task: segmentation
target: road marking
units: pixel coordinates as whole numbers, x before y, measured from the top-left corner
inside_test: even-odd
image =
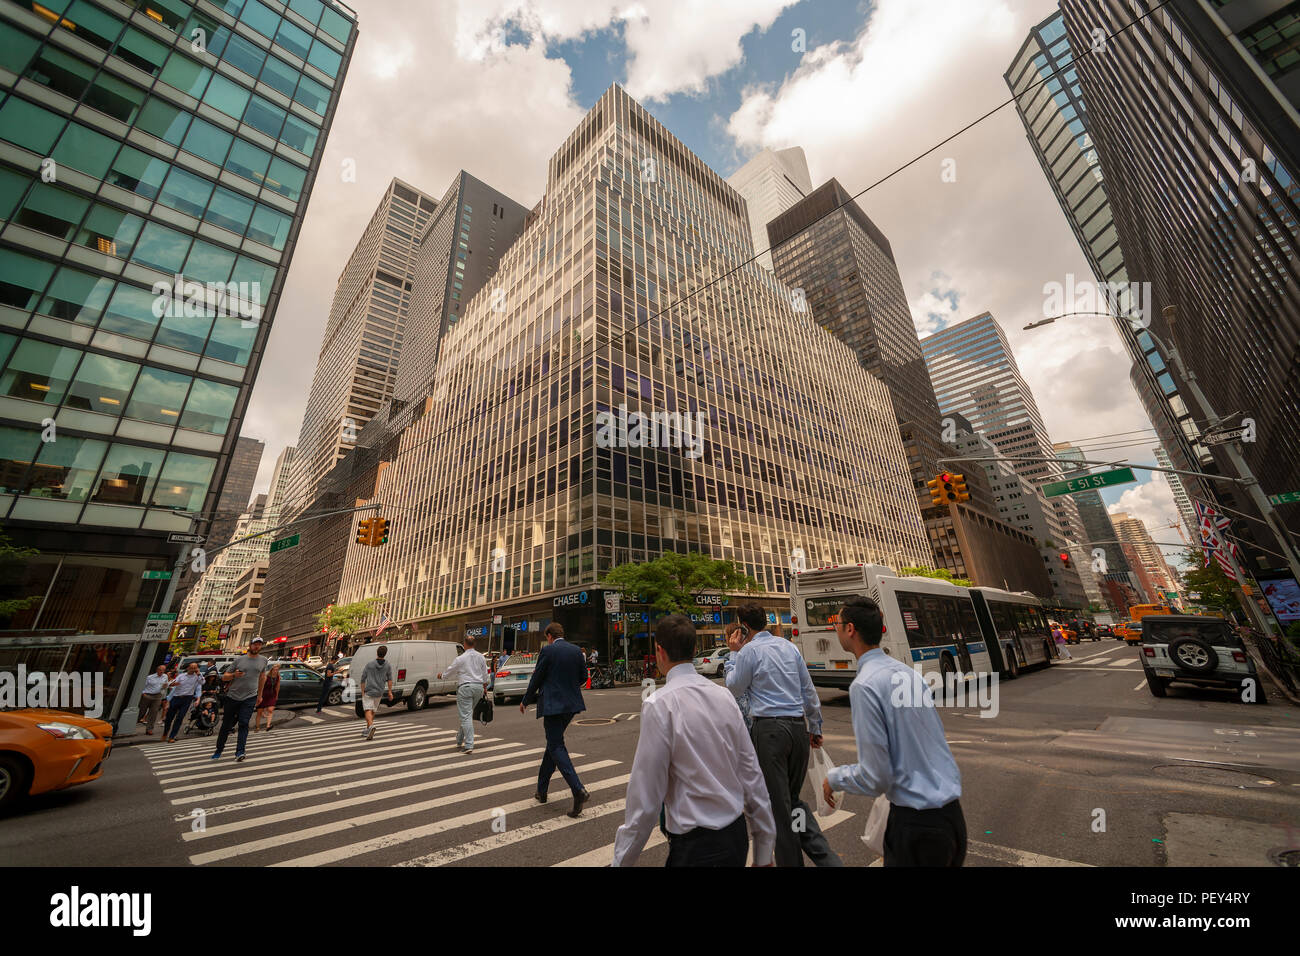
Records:
[[[486,823],[491,819],[490,811],[479,810],[464,815],[388,834],[369,840],[273,864],[273,866],[316,866],[353,859],[357,856],[427,837],[475,823]],[[535,777],[469,793],[451,795],[441,800],[439,804],[535,785]],[[591,792],[622,786],[630,780],[630,773],[588,784],[585,789]],[[532,796],[495,809],[507,814],[538,807]],[[381,813],[348,821],[356,825],[388,819],[391,814]],[[577,769],[589,772],[620,763],[614,760],[608,760]],[[333,824],[328,827],[316,828],[328,832],[337,828]],[[276,841],[262,841],[273,845]],[[292,839],[300,839],[295,833]]]
[[[315,724],[325,722],[325,718],[312,715],[298,715],[295,719],[303,721],[310,724]]]
[[[449,804],[536,786],[536,773],[528,777],[505,782],[471,791],[453,793],[421,802],[387,808],[360,816],[331,821],[320,825],[278,834],[265,838],[193,855],[189,861],[195,865],[201,865],[329,835],[337,835],[341,826],[353,828],[391,820],[399,816],[422,813]],[[326,862],[336,862],[370,850],[357,848],[374,844],[373,850],[419,838],[426,831],[432,833],[441,832],[452,821],[444,821],[432,830],[426,827],[398,831],[365,843],[341,847],[275,865],[319,865]],[[574,768],[580,772],[591,772],[620,764],[618,760],[605,760]],[[328,813],[339,807],[352,806],[366,801],[354,799],[320,806]],[[537,805],[531,796],[511,806],[517,810]],[[292,819],[300,815],[302,811],[291,811],[285,814],[273,815],[275,819]],[[457,819],[465,823],[469,819],[484,819],[483,810]],[[613,784],[602,782],[586,787],[589,791]],[[619,784],[626,782],[630,774],[616,779]],[[273,821],[249,821],[254,825]]]
[[[285,735],[274,739],[250,736],[248,742],[250,747],[257,746],[250,758],[291,751],[310,752],[314,749],[338,744],[348,739],[350,733],[355,740],[358,728],[333,728],[307,732],[302,737]],[[210,741],[204,747],[183,752],[165,753],[152,759],[151,764],[155,770],[164,770],[169,767],[192,764],[207,765],[207,761],[215,750],[215,741]],[[427,730],[443,733],[449,732],[415,723],[399,728],[395,728],[390,732],[400,735],[409,734]],[[226,750],[230,749],[232,741],[228,740]]]
[[[1127,658],[1109,663],[1108,667],[1125,667],[1137,663],[1137,658]]]
[[[1017,866],[1049,867],[1092,867],[1091,864],[1081,863],[975,841],[968,841],[968,854]],[[868,867],[883,867],[883,856],[872,862]]]
[[[249,754],[245,763],[233,765],[234,755],[223,755],[220,762],[212,762],[208,756],[180,765],[171,765],[153,770],[160,779],[170,777],[188,777],[192,779],[201,774],[202,780],[210,780],[225,776],[247,776],[249,771],[265,770],[271,767],[282,768],[306,764],[318,763],[323,759],[337,758],[343,755],[358,756],[383,750],[391,750],[394,746],[407,745],[422,739],[442,741],[449,736],[455,736],[453,731],[427,731],[418,729],[410,732],[391,735],[368,747],[363,746],[368,742],[355,737],[350,741],[344,738],[327,745],[271,751],[257,751]],[[299,759],[283,760],[284,756],[293,756]]]
[[[1132,689],[1135,691],[1139,691],[1147,686],[1147,679],[1144,678],[1141,683]]]
[[[575,818],[564,816],[555,817],[459,846],[446,849],[397,864],[401,867],[422,866],[434,867],[447,865],[472,856],[497,849],[557,830],[623,811],[625,807],[625,799],[619,799],[596,807],[584,807],[581,817]]]

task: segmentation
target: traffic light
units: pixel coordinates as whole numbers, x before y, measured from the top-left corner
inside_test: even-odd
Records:
[[[370,546],[372,542],[374,519],[369,518],[359,521],[356,539],[356,543],[363,545]]]
[[[942,488],[942,478],[936,478],[927,481],[927,487],[930,493],[932,504],[936,506],[940,506],[946,504],[946,500]]]
[[[388,540],[388,519],[382,518],[375,518],[375,527],[372,533],[372,538],[370,543],[375,546],[386,544]]]
[[[963,474],[955,474],[951,476],[953,488],[956,496],[954,500],[958,502],[970,501],[970,497]]]
[[[1058,556],[1062,563],[1064,568],[1070,568],[1070,555],[1066,552],[1061,552]]]

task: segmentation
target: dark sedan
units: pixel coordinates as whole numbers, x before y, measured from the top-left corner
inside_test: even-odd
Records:
[[[316,705],[319,700],[324,682],[322,674],[304,664],[292,663],[279,663],[271,665],[280,667],[280,686],[277,701],[278,707],[306,704]],[[326,702],[329,707],[342,703],[343,689],[343,681],[336,676],[331,681],[331,687]],[[230,669],[233,665],[223,668],[223,673]]]

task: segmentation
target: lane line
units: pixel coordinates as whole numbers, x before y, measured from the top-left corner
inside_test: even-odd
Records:
[[[1139,691],[1147,686],[1147,680],[1145,677],[1140,684],[1133,688],[1134,691]]]

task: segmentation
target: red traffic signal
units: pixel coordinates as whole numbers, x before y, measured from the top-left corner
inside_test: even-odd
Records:
[[[946,483],[951,480],[951,476],[949,472],[945,472],[940,475],[941,482]]]
[[[1061,552],[1058,556],[1065,567],[1069,567],[1070,561],[1070,555],[1066,552]]]

